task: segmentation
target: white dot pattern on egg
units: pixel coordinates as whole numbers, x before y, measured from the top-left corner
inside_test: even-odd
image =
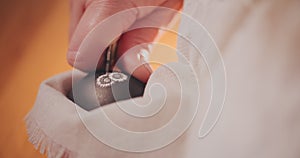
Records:
[[[107,73],[99,76],[96,81],[96,84],[101,87],[108,87],[115,83],[116,82],[122,82],[128,79],[127,75],[124,74],[119,72],[110,72],[112,73]]]

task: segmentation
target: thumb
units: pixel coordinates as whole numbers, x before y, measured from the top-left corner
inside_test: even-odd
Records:
[[[118,68],[123,70],[131,74],[143,82],[147,82],[152,72],[152,70],[149,64],[149,57],[151,50],[152,44],[158,37],[159,32],[160,32],[162,27],[166,29],[172,20],[179,20],[173,16],[179,15],[178,14],[177,10],[181,8],[181,3],[175,3],[171,1],[167,1],[165,4],[168,8],[172,8],[174,9],[169,9],[162,7],[156,8],[154,12],[147,16],[135,22],[133,26],[131,26],[132,31],[127,32],[123,34],[119,42],[118,53],[118,57],[119,59],[117,64]]]
[[[154,28],[140,28],[142,29],[138,29],[131,31],[130,31],[122,35],[119,41],[118,53],[117,55],[118,59],[117,64],[116,66],[120,69],[131,74],[141,81],[145,83],[146,83],[150,76],[152,72],[152,70],[149,64],[149,57],[151,50],[151,46],[159,31],[158,29]]]

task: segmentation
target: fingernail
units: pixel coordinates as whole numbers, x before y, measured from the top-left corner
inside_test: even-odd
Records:
[[[148,62],[149,60],[149,54],[150,54],[148,50],[144,49],[141,49],[139,53],[138,54],[138,60],[142,62]]]
[[[139,55],[140,53],[140,59],[139,59],[142,64],[140,68],[139,69],[139,76],[145,84],[148,81],[149,77],[152,73],[153,71],[149,63],[148,64],[149,54],[148,50],[144,49],[141,49]]]

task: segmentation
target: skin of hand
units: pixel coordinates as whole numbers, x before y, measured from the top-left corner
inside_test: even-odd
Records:
[[[118,25],[125,26],[119,28],[123,30],[116,30],[122,34],[119,40],[117,56],[120,60],[120,64],[118,68],[131,74],[143,82],[147,82],[152,71],[146,59],[150,52],[149,47],[143,49],[144,51],[133,51],[129,52],[128,50],[138,45],[142,45],[146,43],[150,43],[155,40],[159,32],[159,28],[141,28],[127,31],[128,28],[139,23],[155,21],[159,21],[162,27],[168,25],[175,15],[171,15],[162,13],[155,13],[155,9],[149,10],[143,10],[142,7],[153,6],[168,8],[175,10],[180,10],[183,4],[183,0],[70,0],[71,15],[69,36],[70,40],[69,47],[67,54],[67,61],[72,66],[83,71],[93,71],[94,68],[89,64],[91,61],[91,57],[88,52],[80,52],[80,56],[78,56],[78,51],[84,39],[93,28],[107,18],[121,11],[128,9],[133,10],[132,15],[118,21]],[[99,69],[103,68],[103,61],[100,60],[97,68]],[[100,52],[91,52],[95,55]],[[75,64],[75,60],[79,64]],[[138,67],[136,65],[144,65]]]

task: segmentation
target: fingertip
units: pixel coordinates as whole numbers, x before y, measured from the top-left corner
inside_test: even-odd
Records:
[[[70,49],[67,53],[66,57],[67,59],[67,61],[70,66],[74,66],[75,60],[76,60],[76,56],[77,52],[76,51],[72,51]]]
[[[68,51],[67,56],[67,60],[68,64],[75,68],[85,72],[91,71],[92,70],[88,62],[88,61],[83,58],[78,56],[78,51]]]
[[[148,62],[148,58],[149,54],[148,50],[141,48],[141,45],[134,47],[126,51],[126,53],[123,53],[121,57],[119,58],[116,66],[120,68],[122,70],[128,73],[144,83],[146,83],[152,73],[152,69]]]

